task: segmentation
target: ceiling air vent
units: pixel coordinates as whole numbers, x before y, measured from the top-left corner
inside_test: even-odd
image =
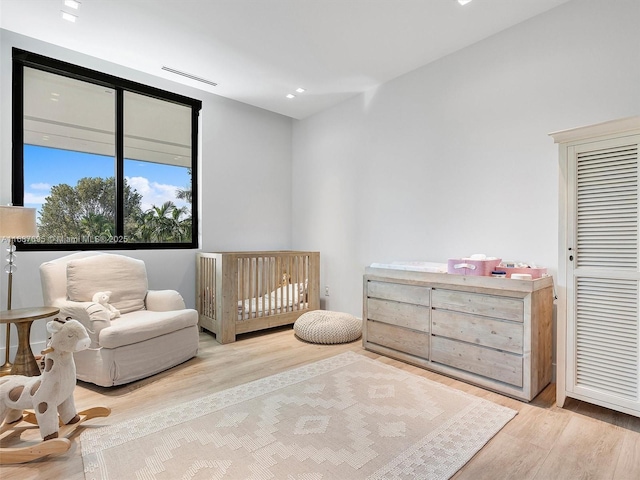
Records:
[[[218,84],[214,82],[192,74],[175,69],[166,66],[162,66],[161,69],[179,75],[198,81],[204,83],[214,86],[217,86]]]

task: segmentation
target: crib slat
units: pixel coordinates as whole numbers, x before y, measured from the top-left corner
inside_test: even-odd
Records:
[[[259,279],[259,273],[260,257],[257,257],[251,261],[252,275],[252,305],[254,306],[253,317],[256,317],[261,311],[260,304]]]

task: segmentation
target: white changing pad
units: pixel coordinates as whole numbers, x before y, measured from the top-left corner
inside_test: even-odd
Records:
[[[444,263],[415,261],[413,262],[404,262],[380,263],[373,263],[369,266],[373,268],[378,268],[402,270],[436,273],[447,273],[448,264]]]

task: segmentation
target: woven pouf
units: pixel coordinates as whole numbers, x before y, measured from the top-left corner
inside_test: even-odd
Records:
[[[315,310],[301,315],[294,323],[294,332],[301,339],[312,343],[325,344],[334,344],[351,342],[359,338],[362,332],[362,320],[352,315],[340,312],[331,311]]]

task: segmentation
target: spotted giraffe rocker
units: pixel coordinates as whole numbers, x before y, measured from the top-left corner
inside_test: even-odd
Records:
[[[99,407],[80,412],[76,411],[73,395],[76,383],[76,372],[73,353],[88,348],[90,344],[90,339],[84,326],[76,320],[68,318],[64,320],[56,319],[47,323],[47,330],[51,335],[49,347],[43,351],[44,356],[44,370],[40,376],[30,377],[15,375],[0,377],[0,422],[4,422],[1,427],[0,434],[17,429],[17,425],[22,421],[38,425],[43,442],[16,448],[0,448],[0,464],[11,463],[22,463],[48,455],[66,452],[70,446],[70,440],[64,437],[70,435],[80,423],[91,418],[108,416],[110,412],[108,408]],[[23,413],[28,409],[33,409],[33,413]]]

